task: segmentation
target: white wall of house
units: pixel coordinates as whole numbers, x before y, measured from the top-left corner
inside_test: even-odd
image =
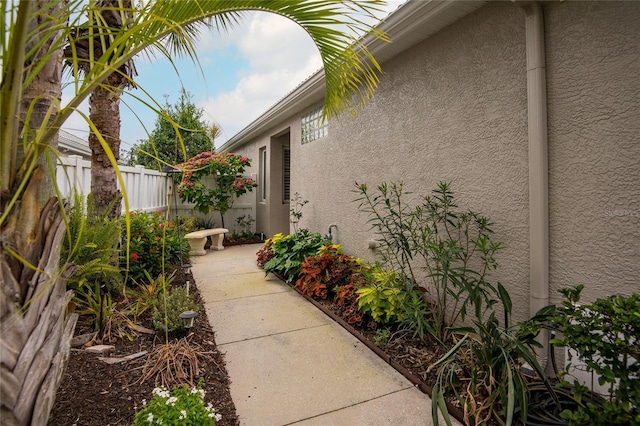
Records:
[[[303,209],[301,226],[324,233],[331,224],[336,224],[335,239],[350,254],[374,260],[366,241],[374,236],[354,201],[355,182],[374,186],[383,181],[403,181],[407,190],[426,196],[441,181],[450,181],[460,205],[488,215],[494,223],[495,238],[507,246],[498,256],[501,267],[493,276],[510,290],[518,320],[529,317],[530,255],[529,154],[525,17],[521,8],[512,2],[491,2],[382,63],[383,73],[378,91],[357,118],[344,117],[330,121],[329,136],[301,145],[300,117],[323,102],[315,97],[300,103],[304,93],[294,93],[284,101],[297,102],[295,109],[282,107],[288,117],[268,120],[270,112],[231,140],[230,146],[255,160],[252,172],[258,173],[258,150],[285,129],[290,129],[292,195],[296,191],[311,202]],[[543,2],[545,27],[549,157],[549,236],[550,258],[549,285],[551,302],[558,302],[557,288],[585,283],[585,301],[610,294],[637,291],[640,269],[640,61],[640,2]]]

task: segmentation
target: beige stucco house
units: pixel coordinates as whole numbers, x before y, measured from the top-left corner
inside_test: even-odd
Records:
[[[444,2],[413,0],[400,7],[381,24],[393,43],[365,40],[382,65],[383,73],[376,95],[355,119],[346,116],[315,127],[324,96],[323,72],[314,75],[220,148],[253,158],[252,170],[258,177],[256,230],[270,236],[278,232],[289,232],[289,198],[297,192],[310,203],[304,207],[301,225],[324,234],[332,224],[334,238],[348,253],[370,259],[376,257],[366,242],[374,236],[354,201],[354,181],[372,186],[383,181],[403,181],[407,190],[427,195],[439,181],[451,181],[460,204],[488,215],[495,224],[496,238],[507,246],[498,256],[500,267],[494,277],[509,288],[518,318],[523,319],[543,305],[559,301],[557,288],[585,283],[584,300],[615,293],[640,292],[640,2],[534,2],[504,1]]]

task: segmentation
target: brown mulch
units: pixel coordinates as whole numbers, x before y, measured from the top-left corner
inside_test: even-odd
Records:
[[[82,349],[72,349],[68,365],[61,385],[57,392],[55,404],[50,416],[49,426],[105,426],[128,425],[132,423],[137,409],[141,409],[142,401],[151,399],[153,388],[157,385],[154,380],[141,381],[144,365],[147,360],[146,356],[133,360],[116,364],[108,364],[98,359],[101,355],[89,353]],[[191,288],[195,290],[196,299],[200,307],[200,314],[195,323],[191,333],[173,336],[169,339],[180,339],[186,337],[190,344],[204,354],[199,367],[198,377],[203,379],[206,392],[205,403],[210,402],[223,417],[218,425],[238,425],[239,423],[229,389],[230,382],[225,366],[224,355],[217,349],[214,334],[206,318],[203,303],[191,276]],[[165,342],[164,334],[145,334],[141,333],[132,339],[116,339],[112,342],[103,342],[116,347],[106,356],[113,357],[122,357],[144,351],[152,352],[153,348]],[[184,285],[184,274],[176,273],[176,278],[172,285]],[[138,323],[144,327],[153,328],[148,314],[146,320],[140,318]],[[79,323],[76,334],[83,332],[83,326]]]

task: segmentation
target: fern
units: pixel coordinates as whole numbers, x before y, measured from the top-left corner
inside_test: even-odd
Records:
[[[118,240],[120,233],[119,221],[105,216],[94,217],[94,199],[90,194],[85,205],[83,196],[76,192],[74,196],[74,201],[68,216],[67,233],[63,241],[60,264],[70,263],[75,266],[72,276],[68,279],[67,288],[77,291],[88,284],[99,283],[104,286],[110,291],[121,284],[122,280],[117,262]]]

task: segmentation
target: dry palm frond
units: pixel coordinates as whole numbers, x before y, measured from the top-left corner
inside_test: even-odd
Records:
[[[206,359],[207,362],[214,362],[209,355],[211,352],[203,350],[200,346],[189,342],[188,337],[175,341],[164,343],[155,347],[153,351],[147,355],[147,359],[143,369],[143,373],[139,383],[143,383],[150,379],[154,379],[156,385],[161,385],[169,389],[177,385],[186,384],[192,387],[196,385],[199,374],[202,361]]]

